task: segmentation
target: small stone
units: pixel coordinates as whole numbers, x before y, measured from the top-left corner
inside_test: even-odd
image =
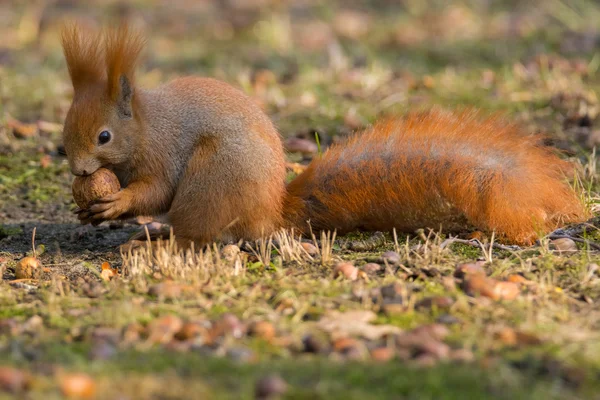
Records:
[[[450,297],[446,296],[434,296],[425,298],[418,302],[415,306],[417,308],[423,308],[430,309],[434,308],[441,309],[448,309],[454,304],[454,300]]]
[[[507,281],[510,282],[519,284],[528,282],[528,280],[524,277],[522,275],[516,274],[512,274],[508,276]]]
[[[258,321],[251,325],[249,331],[250,334],[268,341],[270,341],[274,338],[276,333],[274,326],[270,322],[264,321]]]
[[[101,342],[94,343],[90,351],[89,356],[90,360],[107,360],[111,358],[116,354],[116,350],[115,346],[106,341],[99,341]]]
[[[174,335],[175,339],[182,341],[193,339],[206,333],[206,329],[199,324],[191,322],[185,322],[179,331]]]
[[[435,366],[438,362],[438,359],[434,356],[430,354],[424,353],[423,353],[414,358],[413,362],[418,366],[423,367],[431,367]]]
[[[0,390],[13,394],[18,394],[26,390],[30,385],[31,379],[27,372],[14,368],[5,366],[0,366]]]
[[[402,298],[404,293],[406,290],[404,286],[398,283],[395,283],[383,286],[379,289],[381,296],[384,300],[391,299]]]
[[[38,277],[42,271],[42,264],[37,258],[33,257],[25,257],[18,262],[15,267],[15,275],[16,279],[34,279]]]
[[[309,353],[313,353],[317,354],[323,352],[327,346],[323,342],[312,335],[307,335],[302,339],[303,347],[303,351]]]
[[[168,300],[172,299],[181,298],[183,294],[192,291],[192,287],[184,284],[172,281],[166,281],[164,282],[158,283],[151,286],[148,291],[149,295]]]
[[[284,394],[287,390],[287,384],[280,376],[276,375],[270,375],[260,379],[256,384],[255,389],[255,398],[257,399],[266,400],[276,398]]]
[[[345,338],[341,338],[334,340],[333,345],[333,349],[338,352],[343,352],[352,347],[354,347],[358,346],[358,341],[355,339],[348,337],[343,337]]]
[[[135,322],[128,325],[124,328],[123,333],[123,340],[125,344],[130,344],[139,341],[142,335],[145,331],[144,327],[140,323]]]
[[[40,166],[42,169],[46,169],[52,165],[52,156],[48,154],[44,154],[40,159]]]
[[[363,12],[348,10],[340,10],[335,16],[333,23],[333,27],[336,33],[340,36],[355,40],[359,39],[368,33],[370,29],[372,20],[371,20],[370,16]]]
[[[519,286],[515,283],[511,282],[497,282],[494,288],[492,299],[497,300],[513,300],[517,298],[520,294],[520,290]]]
[[[231,244],[224,246],[224,247],[221,252],[222,256],[226,259],[229,260],[233,260],[240,252],[240,248],[236,245]]]
[[[461,323],[462,321],[458,318],[450,314],[441,314],[436,320],[436,322],[441,324],[448,325],[452,325]]]
[[[460,362],[467,363],[474,361],[475,357],[472,351],[471,351],[467,349],[456,349],[451,351],[450,356],[451,360]]]
[[[86,399],[93,398],[96,394],[96,383],[89,375],[82,373],[71,373],[63,376],[60,380],[60,385],[63,395],[68,398],[77,398]]]
[[[13,118],[8,117],[6,122],[7,126],[11,129],[15,137],[22,139],[30,138],[38,135],[38,128],[37,124],[31,123],[24,123]]]
[[[380,264],[374,263],[366,263],[362,268],[363,271],[367,273],[376,273],[382,270],[383,268]]]
[[[148,342],[156,344],[163,344],[172,340],[175,334],[181,330],[183,326],[183,322],[179,317],[172,315],[165,315],[150,322],[147,329],[148,335]]]
[[[450,333],[449,329],[445,326],[441,324],[430,324],[426,325],[422,325],[410,331],[420,336],[425,335],[433,338],[437,340],[442,340],[446,338]]]
[[[371,353],[371,358],[376,361],[385,362],[389,361],[393,359],[395,355],[393,349],[392,349],[388,347],[379,347],[372,350],[371,349],[370,355]]]
[[[342,276],[348,279],[353,281],[358,278],[358,270],[352,263],[346,262],[341,262],[335,265],[334,272],[334,278]]]
[[[542,339],[538,336],[532,333],[520,331],[516,331],[516,340],[519,345],[528,346],[532,346],[539,345],[543,343]]]
[[[401,259],[400,255],[397,252],[393,251],[388,251],[384,253],[383,253],[381,257],[383,261],[388,263],[390,265],[396,265],[400,263]]]
[[[29,318],[23,323],[22,328],[23,332],[34,333],[39,333],[39,332],[43,327],[43,320],[41,316],[38,315],[34,315]]]
[[[386,315],[391,317],[405,314],[407,311],[407,306],[405,305],[401,302],[390,302],[388,303],[387,303],[382,306],[382,310]]]
[[[246,327],[241,322],[238,317],[231,313],[227,313],[222,315],[220,319],[214,322],[212,327],[209,332],[209,336],[214,340],[216,338],[221,336],[228,335],[232,336],[235,338],[241,338],[246,332]]]
[[[291,137],[285,140],[284,145],[286,151],[294,153],[300,153],[304,155],[313,155],[318,152],[318,148],[317,144],[309,140],[296,137]]]
[[[482,266],[483,266],[484,262],[479,261],[472,263],[466,263],[460,264],[456,267],[455,271],[454,276],[458,278],[463,278],[469,275],[481,275],[485,276],[485,271]]]
[[[235,347],[227,350],[226,356],[235,362],[250,363],[257,361],[257,355],[250,349],[243,347]]]
[[[301,245],[301,246],[309,255],[314,256],[318,254],[319,252],[316,246],[311,243],[306,242],[302,242]]]
[[[555,239],[550,241],[550,247],[555,250],[562,255],[567,255],[575,253],[579,250],[576,244],[572,239],[566,238]]]
[[[485,297],[492,298],[496,298],[495,288],[497,281],[480,274],[472,274],[467,276],[463,285],[465,292],[470,295],[481,295]]]

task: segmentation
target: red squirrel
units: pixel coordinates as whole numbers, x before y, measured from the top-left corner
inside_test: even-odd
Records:
[[[563,224],[584,221],[589,213],[565,179],[572,166],[542,144],[539,136],[525,135],[519,128],[496,117],[481,118],[475,110],[454,114],[436,109],[384,121],[317,156],[303,173],[286,186],[284,154],[279,134],[268,117],[251,98],[226,83],[209,78],[183,77],[149,91],[135,85],[135,68],[145,40],[125,26],[102,34],[85,33],[74,25],[63,29],[62,44],[75,94],[66,118],[63,139],[72,174],[89,175],[102,166],[114,171],[124,189],[106,197],[78,215],[83,224],[143,215],[166,215],[179,243],[204,245],[215,240],[252,240],[285,227],[306,233],[310,225],[314,230],[336,230],[341,234],[356,230],[408,232],[427,227],[454,233],[469,227],[496,233],[506,241],[526,245]]]

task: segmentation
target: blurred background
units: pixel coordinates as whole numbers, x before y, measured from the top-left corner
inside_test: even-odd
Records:
[[[148,43],[140,70],[139,84],[152,87],[184,73],[217,77],[239,87],[256,99],[275,121],[284,136],[321,132],[325,143],[372,122],[376,116],[436,104],[450,107],[473,106],[512,113],[518,118],[563,139],[574,138],[581,145],[590,149],[597,141],[589,128],[585,133],[571,131],[593,126],[597,111],[596,89],[597,85],[600,4],[583,0],[475,1],[404,0],[338,1],[297,0],[136,0],[128,1],[106,0],[79,1],[71,0],[2,0],[0,4],[0,118],[12,118],[27,123],[41,120],[61,124],[69,105],[71,90],[57,34],[63,21],[74,18],[84,25],[98,28],[125,20],[147,32]]]

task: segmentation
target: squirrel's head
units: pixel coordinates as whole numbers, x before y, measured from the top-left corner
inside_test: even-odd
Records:
[[[74,25],[64,29],[62,38],[64,51],[75,94],[64,124],[63,140],[72,173],[76,175],[89,175],[101,167],[125,165],[131,160],[138,145],[138,139],[142,136],[140,109],[134,86],[134,74],[135,64],[143,45],[142,36],[131,34],[125,26],[103,34],[82,34],[78,28]]]

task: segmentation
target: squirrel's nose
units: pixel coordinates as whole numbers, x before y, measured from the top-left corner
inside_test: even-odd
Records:
[[[75,169],[75,168],[71,170],[72,174],[76,176],[85,176],[89,175],[88,171],[85,169]]]

